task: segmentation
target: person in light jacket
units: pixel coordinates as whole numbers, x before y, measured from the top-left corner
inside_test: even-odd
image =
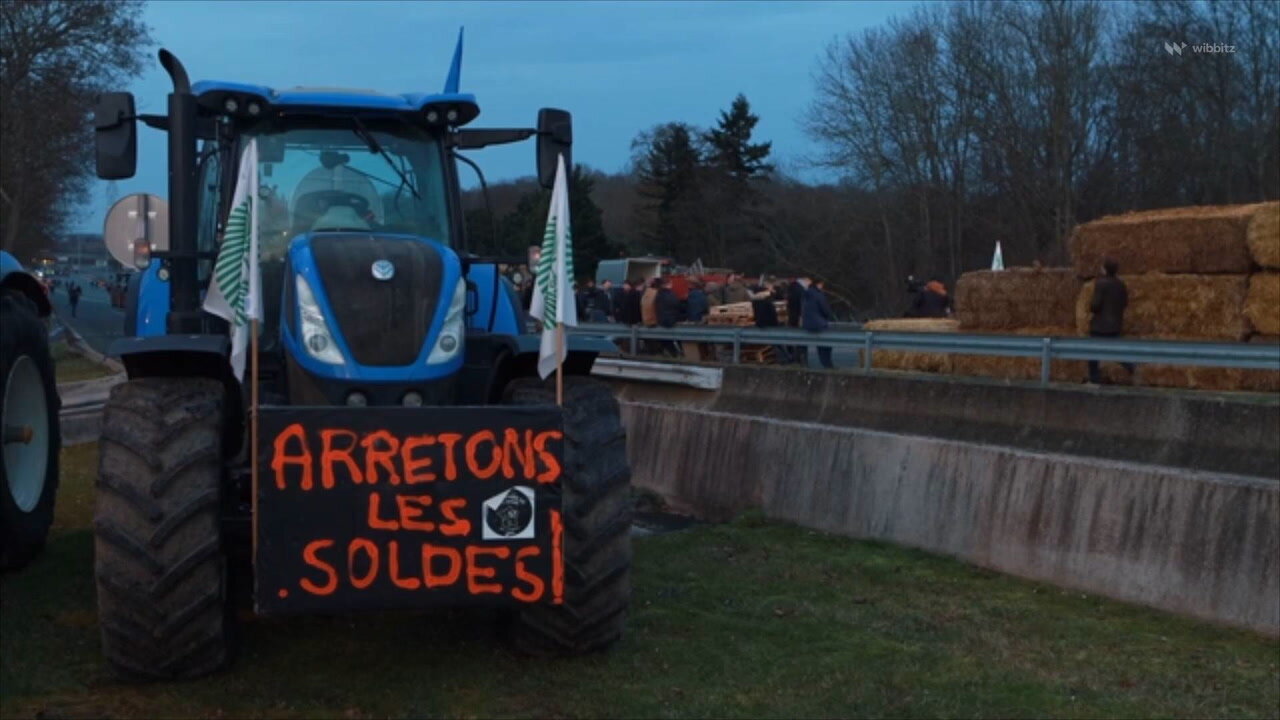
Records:
[[[831,309],[825,293],[825,281],[816,279],[805,292],[802,310],[802,326],[807,332],[820,333],[828,329],[832,316]],[[824,368],[833,369],[832,350],[831,346],[818,346],[819,361]]]

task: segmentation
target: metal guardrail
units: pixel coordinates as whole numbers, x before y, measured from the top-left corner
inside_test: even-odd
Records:
[[[1280,371],[1280,345],[1213,342],[998,335],[980,335],[953,333],[851,331],[829,331],[818,333],[786,328],[759,329],[754,327],[685,325],[671,328],[647,328],[614,324],[587,323],[568,330],[577,334],[629,339],[631,355],[636,355],[640,340],[668,340],[732,345],[732,363],[739,364],[743,344],[826,346],[860,351],[860,367],[866,371],[872,370],[872,350],[885,350],[1016,357],[1038,357],[1041,361],[1040,383],[1049,384],[1051,363],[1055,360],[1094,360],[1126,363],[1201,366]]]

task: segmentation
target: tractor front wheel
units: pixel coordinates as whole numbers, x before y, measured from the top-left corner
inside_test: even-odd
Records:
[[[565,446],[562,510],[564,525],[565,588],[562,605],[543,604],[521,609],[510,618],[509,632],[516,649],[534,655],[574,655],[602,649],[621,638],[629,605],[632,552],[630,536],[632,512],[625,432],[620,422],[619,407],[608,386],[586,378],[566,377],[564,381],[564,422]],[[533,379],[519,379],[508,387],[504,398],[509,405],[555,405],[555,387]]]
[[[183,679],[201,676],[220,668],[229,660],[231,627],[226,562],[221,535],[223,387],[216,381],[199,378],[143,378],[115,386],[105,409],[94,521],[96,586],[104,655],[114,670],[128,679]]]

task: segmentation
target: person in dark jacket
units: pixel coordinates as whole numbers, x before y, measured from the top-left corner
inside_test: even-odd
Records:
[[[787,326],[791,328],[799,328],[801,324],[804,295],[810,283],[809,277],[802,276],[793,279],[787,288]],[[808,345],[797,345],[790,348],[791,360],[796,363],[807,366],[808,362]]]
[[[589,288],[588,311],[591,322],[605,323],[610,321],[612,315],[611,288],[612,282],[606,279],[600,285]]]
[[[806,290],[802,310],[802,326],[807,332],[820,333],[827,329],[832,318],[832,314],[830,306],[824,291],[825,281],[817,280]],[[820,364],[825,368],[833,368],[832,355],[832,348],[828,346],[818,346],[818,353]]]
[[[756,326],[761,329],[779,327],[780,325],[775,304],[775,289],[772,282],[766,281],[765,283],[751,287],[749,297],[751,301],[753,314]],[[791,362],[790,354],[786,346],[776,345],[774,346],[779,362],[786,364]]]
[[[687,299],[687,318],[690,323],[702,323],[709,310],[707,295],[700,282],[694,281],[691,284]]]
[[[620,287],[612,287],[611,281],[606,281],[610,287],[609,289],[611,316],[612,321],[618,323],[625,323],[625,312],[624,303],[629,283],[624,281]]]
[[[641,307],[641,303],[643,287],[643,280],[640,278],[635,278],[628,283],[630,288],[624,300],[625,312],[625,320],[626,324],[631,325],[639,324],[642,318]]]
[[[679,320],[679,299],[671,289],[669,281],[665,278],[659,278],[655,280],[657,291],[657,295],[655,299],[655,303],[658,325],[663,328],[673,328]],[[679,350],[674,342],[670,340],[663,340],[660,344],[662,352],[674,356],[679,356]]]
[[[1103,276],[1096,279],[1090,305],[1092,316],[1090,324],[1090,333],[1091,337],[1108,338],[1120,337],[1123,330],[1123,316],[1128,303],[1127,286],[1117,277],[1118,263],[1109,257],[1103,261]],[[1096,384],[1101,382],[1099,360],[1088,360],[1089,382]],[[1130,363],[1122,364],[1131,377],[1135,374],[1135,366]]]
[[[933,277],[916,295],[912,307],[908,313],[908,317],[925,318],[946,318],[952,313],[952,302],[944,284],[937,277]]]

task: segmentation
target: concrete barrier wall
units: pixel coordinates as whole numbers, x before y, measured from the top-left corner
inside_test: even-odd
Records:
[[[866,375],[842,372],[800,372],[788,368],[726,367],[722,387],[709,408],[736,414],[755,415],[1022,448],[1033,451],[1079,455],[1275,479],[1280,476],[1280,396],[1057,385],[1045,388],[1034,385],[892,373]]]
[[[724,520],[748,508],[762,508],[768,516],[854,537],[883,540],[950,555],[999,571],[1280,636],[1280,483],[1264,479],[1061,454],[758,415],[772,403],[757,404],[754,415],[629,399],[621,401],[635,483],[663,495],[677,507],[712,520]],[[832,401],[810,396],[812,408],[830,408]]]

